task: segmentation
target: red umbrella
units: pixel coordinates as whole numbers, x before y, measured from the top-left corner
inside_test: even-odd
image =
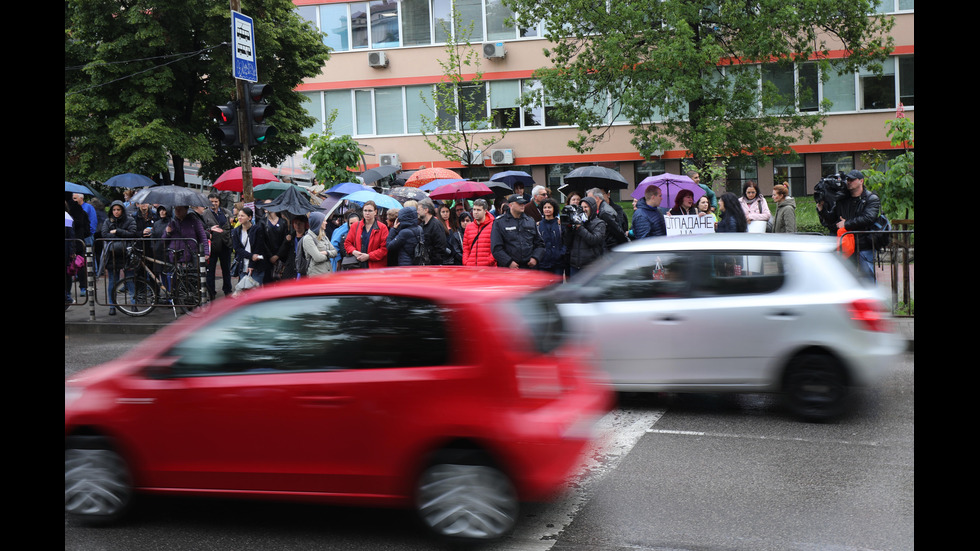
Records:
[[[429,198],[432,199],[444,200],[451,199],[456,200],[480,197],[494,194],[489,187],[482,183],[469,181],[458,181],[437,188],[430,193]]]
[[[243,192],[242,171],[241,166],[224,172],[214,183],[212,187],[219,190]],[[273,173],[266,169],[259,167],[252,167],[252,173],[253,187],[270,182],[279,180]]]
[[[461,180],[462,178],[459,174],[451,170],[437,167],[422,169],[417,171],[403,184],[408,187],[420,187],[436,179],[446,179]]]

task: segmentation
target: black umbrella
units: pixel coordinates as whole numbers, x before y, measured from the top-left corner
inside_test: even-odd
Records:
[[[624,177],[618,172],[611,169],[599,166],[584,166],[572,170],[569,174],[564,177],[564,182],[570,189],[583,190],[590,187],[598,187],[605,190],[620,189],[626,189],[628,184]]]
[[[173,207],[181,206],[198,207],[196,206],[210,207],[209,199],[204,195],[190,188],[173,185],[159,185],[142,189],[135,194],[132,199],[132,203],[139,203],[160,204]]]
[[[536,184],[530,174],[522,171],[511,170],[498,173],[489,178],[491,182],[501,182],[507,185],[512,189],[516,183],[521,183],[527,188]]]
[[[319,208],[314,205],[299,191],[298,186],[293,186],[288,188],[280,195],[275,199],[268,203],[264,203],[258,206],[266,211],[279,212],[286,212],[293,215],[305,215]]]
[[[375,182],[398,172],[399,168],[392,166],[380,166],[363,172],[360,176],[365,184],[369,185]]]
[[[401,186],[391,188],[383,193],[394,198],[403,204],[410,200],[420,201],[428,198],[428,194],[419,188]]]

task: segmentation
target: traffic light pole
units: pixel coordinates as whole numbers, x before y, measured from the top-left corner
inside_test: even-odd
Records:
[[[248,137],[250,132],[248,117],[246,112],[247,104],[246,97],[247,93],[245,81],[236,78],[239,113],[237,119],[239,127],[239,135],[242,141],[241,160],[243,189],[242,193],[243,197],[243,202],[247,204],[254,202],[252,172],[252,158],[250,150],[250,145]]]

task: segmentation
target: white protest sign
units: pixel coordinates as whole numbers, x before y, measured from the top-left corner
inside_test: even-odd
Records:
[[[710,216],[686,215],[673,215],[664,217],[667,232],[667,236],[673,236],[695,234],[714,233],[714,218]]]

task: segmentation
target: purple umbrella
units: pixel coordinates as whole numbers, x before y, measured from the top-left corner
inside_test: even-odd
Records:
[[[631,197],[643,201],[646,188],[652,185],[660,188],[663,198],[661,203],[664,207],[669,208],[673,206],[676,195],[682,190],[690,190],[694,195],[693,199],[696,203],[700,197],[705,195],[705,191],[700,186],[687,176],[667,173],[660,175],[648,177],[641,181],[636,188],[631,194]]]

